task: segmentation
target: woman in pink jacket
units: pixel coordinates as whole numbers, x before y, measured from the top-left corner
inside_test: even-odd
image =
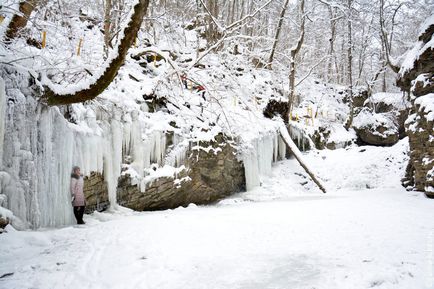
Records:
[[[83,216],[85,208],[85,199],[83,191],[83,186],[84,184],[83,177],[80,173],[80,169],[78,166],[74,166],[72,171],[71,178],[70,189],[72,197],[72,203],[75,217],[77,221],[77,224],[86,224],[83,220]]]

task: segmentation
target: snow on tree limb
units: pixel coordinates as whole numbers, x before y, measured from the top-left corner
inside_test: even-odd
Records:
[[[45,91],[43,97],[49,105],[61,105],[82,102],[93,99],[103,92],[110,84],[116,76],[118,71],[123,64],[129,48],[133,45],[146,13],[149,4],[149,0],[139,0],[133,7],[130,19],[124,30],[119,42],[112,54],[107,61],[104,69],[101,70],[101,75],[95,76],[92,82],[85,85],[77,85],[69,89],[65,89],[58,85],[54,85],[48,80],[46,76],[43,76],[44,87]]]

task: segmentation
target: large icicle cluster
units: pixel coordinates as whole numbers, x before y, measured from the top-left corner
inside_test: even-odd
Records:
[[[0,152],[4,151],[0,172],[0,196],[7,201],[2,205],[12,211],[16,218],[22,221],[18,227],[53,227],[72,223],[73,219],[69,189],[71,168],[75,165],[81,166],[84,176],[93,171],[103,173],[108,186],[109,198],[112,208],[116,207],[117,180],[120,175],[124,156],[131,157],[129,171],[134,170],[140,179],[144,177],[144,169],[155,163],[159,166],[163,165],[166,147],[166,135],[164,131],[148,130],[140,119],[140,111],[127,112],[110,104],[106,106],[87,106],[79,105],[75,107],[76,124],[67,121],[58,108],[51,108],[41,105],[32,97],[27,97],[18,89],[9,89],[5,92],[3,81],[0,81],[0,117],[3,121],[0,127],[0,140],[5,136],[4,146],[0,145]],[[8,100],[7,112],[5,114],[5,100]]]
[[[266,178],[270,176],[272,172],[272,163],[278,160],[284,159],[286,154],[286,146],[280,137],[277,131],[272,131],[251,141],[250,146],[244,149],[242,155],[242,159],[245,167],[246,189],[249,190],[261,185],[263,178]]]
[[[4,134],[5,126],[5,122],[4,122],[6,110],[6,99],[5,84],[4,80],[0,76],[0,168],[2,167],[3,151]]]

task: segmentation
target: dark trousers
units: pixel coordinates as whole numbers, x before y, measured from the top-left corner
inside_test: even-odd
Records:
[[[85,224],[83,220],[83,215],[85,210],[85,206],[74,206],[73,209],[75,217],[77,221],[77,224]]]

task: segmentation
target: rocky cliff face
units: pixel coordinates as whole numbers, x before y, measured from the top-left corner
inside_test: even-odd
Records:
[[[404,185],[425,192],[427,196],[434,197],[434,60],[434,46],[433,42],[434,26],[434,19],[433,15],[423,27],[420,34],[419,39],[415,46],[408,54],[401,69],[399,78],[397,84],[405,91],[409,92],[412,97],[412,113],[406,121],[406,127],[409,138],[410,146],[410,160],[407,169],[406,177],[402,180]]]
[[[105,182],[103,174],[96,172],[91,172],[89,176],[84,176],[84,192],[86,200],[86,208],[85,213],[91,213],[95,211],[102,211],[108,208],[110,204],[109,200],[107,182]]]
[[[170,177],[161,177],[147,184],[143,193],[137,185],[131,185],[131,179],[126,175],[122,176],[119,182],[117,198],[118,203],[129,208],[140,211],[147,210],[169,209],[181,206],[186,206],[191,203],[199,204],[208,204],[225,197],[231,194],[245,189],[245,183],[244,166],[237,158],[235,150],[223,136],[219,135],[214,142],[203,142],[198,145],[202,148],[208,148],[208,150],[191,148],[187,151],[186,169],[177,175]]]
[[[138,211],[151,210],[170,209],[182,206],[186,206],[191,203],[198,204],[208,204],[234,193],[245,189],[244,165],[237,158],[237,152],[223,136],[219,135],[214,142],[202,142],[198,147],[210,149],[208,150],[190,148],[187,154],[186,169],[176,175],[160,177],[146,184],[144,192],[142,192],[139,185],[133,184],[130,176],[126,173],[120,177],[117,190],[117,202],[121,205]],[[107,185],[102,174],[94,172],[85,177],[84,190],[86,198],[86,213],[105,210],[109,205]]]

